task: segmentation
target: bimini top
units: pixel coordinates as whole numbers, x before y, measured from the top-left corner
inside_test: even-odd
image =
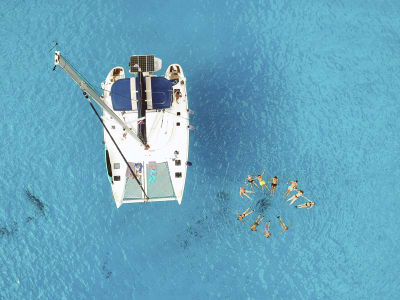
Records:
[[[111,86],[111,98],[114,111],[126,111],[137,110],[137,102],[141,100],[139,84],[139,77],[132,77],[118,80]],[[147,91],[146,85],[150,85],[151,91],[152,109],[163,109],[171,107],[172,95],[172,90],[173,82],[163,77],[145,77],[146,80],[143,80],[142,92],[144,96],[147,95],[147,100],[151,94]]]

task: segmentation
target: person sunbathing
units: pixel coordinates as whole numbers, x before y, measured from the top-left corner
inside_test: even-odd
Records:
[[[250,199],[251,200],[253,199],[248,195],[246,194],[249,193],[255,193],[254,191],[250,191],[243,188],[245,187],[241,186],[240,189],[240,195],[242,199],[243,197],[243,195]]]
[[[296,180],[294,181],[288,181],[287,184],[290,182],[291,183],[287,190],[284,194],[283,196],[284,198],[288,196],[297,186],[298,185],[298,181]]]
[[[243,219],[248,216],[254,212],[256,211],[254,210],[253,210],[249,212],[249,211],[251,207],[251,206],[248,208],[241,214],[239,215],[237,212],[238,218],[238,220],[244,222]]]
[[[305,208],[310,209],[316,204],[312,201],[310,201],[308,202],[300,205],[294,206],[297,208]]]
[[[257,231],[256,227],[257,229],[257,227],[262,221],[264,217],[265,216],[261,217],[261,215],[259,215],[256,220],[251,227],[252,232],[253,231]]]

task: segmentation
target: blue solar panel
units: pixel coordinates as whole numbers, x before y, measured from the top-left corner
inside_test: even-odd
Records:
[[[173,82],[163,77],[151,77],[152,93],[152,101],[153,109],[165,109],[170,107],[172,100]],[[137,110],[137,107],[132,108],[131,95],[130,82],[130,78],[125,78],[117,81],[112,85],[111,90],[111,96],[113,109],[116,111],[126,111]],[[137,77],[136,82],[137,100],[140,100],[139,77]],[[143,95],[145,95],[145,86],[142,86]]]
[[[172,82],[163,77],[153,77],[151,78],[152,86],[152,99],[153,109],[165,109],[170,107],[171,106],[172,96]]]
[[[116,111],[128,111],[132,110],[131,98],[130,85],[130,78],[124,78],[126,79],[121,79],[117,81],[112,85],[111,90],[111,96],[113,109]]]

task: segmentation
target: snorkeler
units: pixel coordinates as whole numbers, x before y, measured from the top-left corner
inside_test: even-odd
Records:
[[[267,221],[266,223],[264,236],[267,238],[269,238],[271,236],[270,229],[271,226],[270,221]]]
[[[284,231],[288,230],[289,227],[285,225],[283,221],[281,220],[280,216],[276,217],[278,218],[281,226]]]
[[[244,180],[246,181],[244,182],[249,184],[251,189],[254,190],[254,186],[258,187],[256,182],[254,178],[250,175],[248,175],[248,177]]]
[[[271,182],[271,186],[270,195],[272,197],[274,195],[276,188],[279,183],[279,178],[278,180],[277,176],[273,176],[275,177],[271,177],[268,181],[269,182]]]
[[[265,171],[265,169],[261,174],[257,176],[258,182],[259,180],[260,187],[262,190],[263,193],[264,191],[264,186],[268,188],[268,186],[267,186],[265,181],[262,177]]]
[[[290,205],[291,205],[297,200],[298,200],[299,197],[303,196],[303,191],[301,190],[294,189],[299,192],[293,196],[287,200],[285,201],[289,202],[287,201],[291,201]]]
[[[254,212],[256,211],[254,210],[253,210],[249,212],[248,212],[251,207],[251,206],[248,208],[241,214],[240,215],[236,212],[238,216],[238,220],[244,222],[243,219],[248,216]]]
[[[256,220],[251,227],[252,232],[253,231],[257,231],[256,227],[257,229],[257,227],[262,221],[264,217],[265,216],[261,217],[261,215],[259,215]]]
[[[300,205],[294,206],[297,208],[305,208],[309,209],[313,207],[315,204],[315,202],[311,201],[308,202]]]
[[[288,196],[295,188],[296,190],[297,184],[298,186],[298,181],[296,180],[294,181],[289,181],[285,184],[288,184],[289,182],[291,183],[287,190],[284,194],[283,196],[284,198]]]
[[[249,193],[255,193],[254,191],[250,191],[243,188],[245,187],[241,186],[240,189],[240,195],[242,199],[243,197],[243,195],[250,199],[251,201],[252,199],[251,197],[246,194]]]

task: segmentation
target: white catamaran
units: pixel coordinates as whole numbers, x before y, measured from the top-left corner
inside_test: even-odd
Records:
[[[189,143],[189,130],[193,128],[189,123],[189,113],[186,82],[181,65],[173,64],[168,67],[164,76],[157,76],[153,73],[161,69],[162,61],[153,55],[135,56],[130,57],[129,70],[133,77],[125,77],[124,67],[115,67],[110,71],[102,85],[103,95],[99,95],[91,86],[66,60],[59,51],[55,51],[54,66],[60,66],[79,86],[103,125],[104,131],[105,157],[108,177],[110,182],[113,196],[117,207],[125,203],[164,201],[176,200],[180,205],[183,195],[187,171]],[[103,110],[103,115],[99,116],[90,100],[89,95]]]

